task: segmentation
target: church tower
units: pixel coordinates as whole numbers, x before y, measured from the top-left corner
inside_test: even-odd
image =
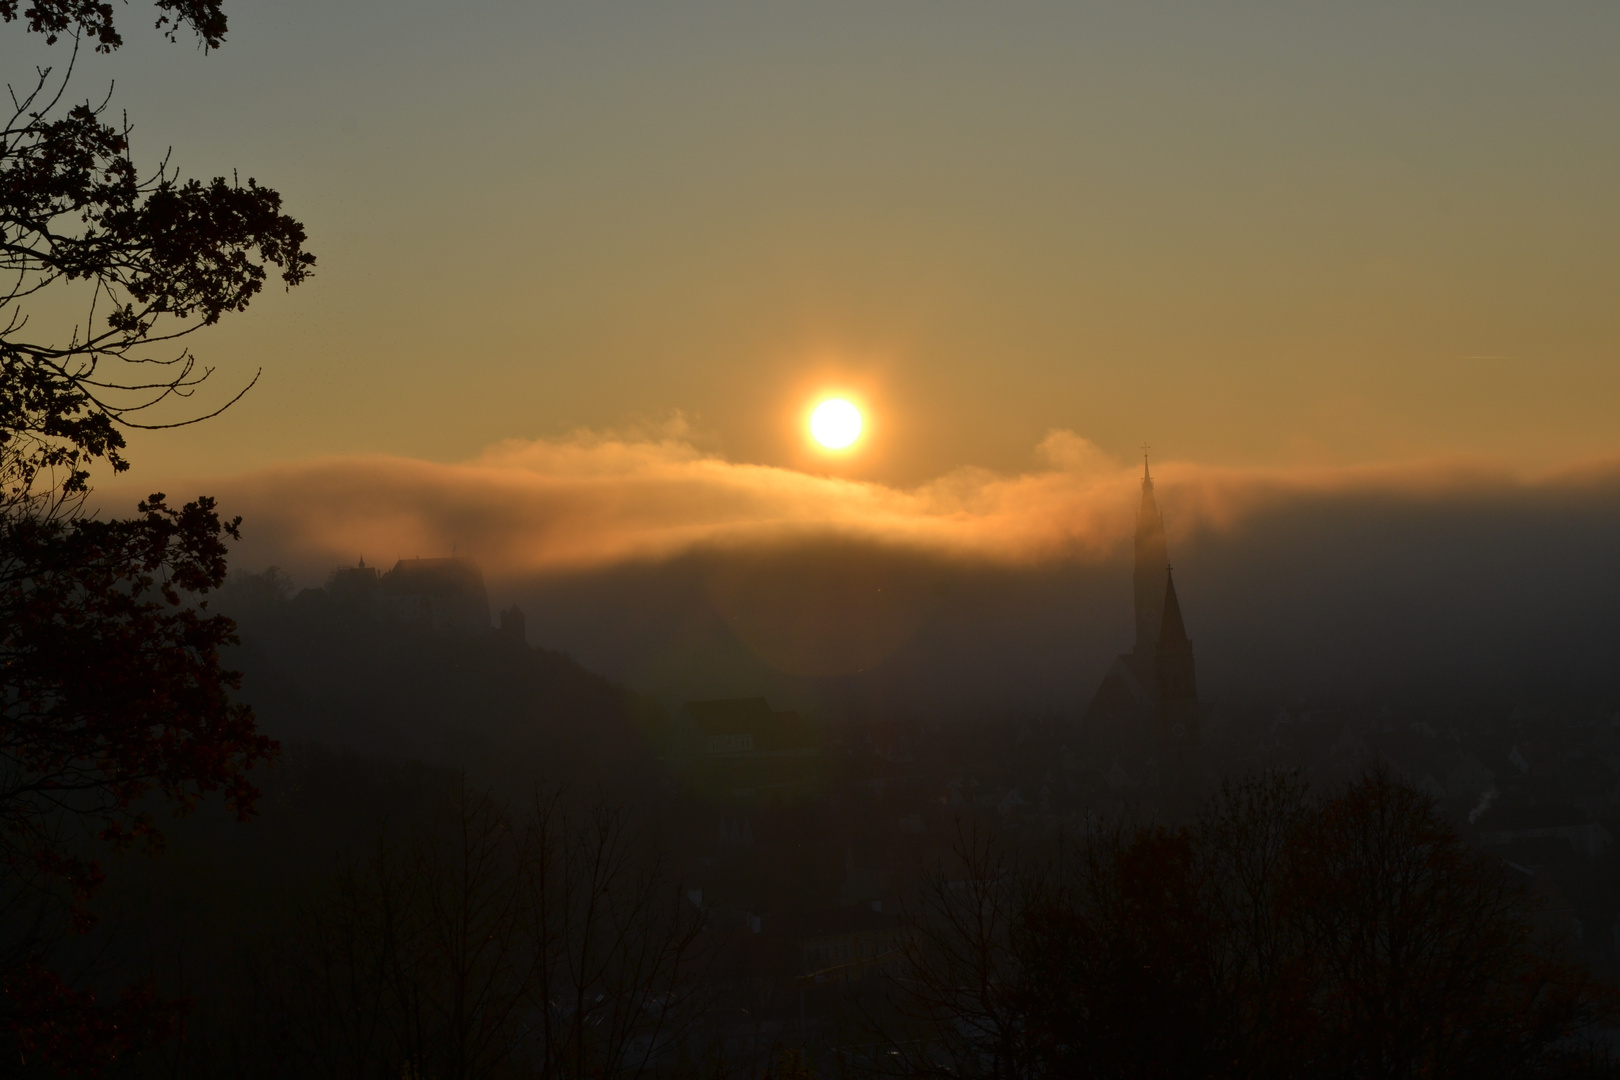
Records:
[[[1136,637],[1133,652],[1142,673],[1151,672],[1158,643],[1166,593],[1167,548],[1163,518],[1155,500],[1153,483],[1147,459],[1144,454],[1144,472],[1135,534],[1133,583]]]
[[[1134,543],[1133,585],[1135,640],[1130,651],[1118,656],[1096,691],[1082,719],[1088,735],[1103,755],[1157,769],[1166,788],[1185,794],[1197,787],[1198,705],[1194,659],[1169,563],[1163,517],[1157,504],[1150,467],[1145,457]]]
[[[1166,567],[1164,599],[1155,666],[1158,715],[1161,736],[1173,745],[1197,742],[1197,692],[1192,644],[1186,633],[1171,570]]]

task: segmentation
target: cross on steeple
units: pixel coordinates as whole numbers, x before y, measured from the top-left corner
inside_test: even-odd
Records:
[[[1144,442],[1141,446],[1144,459],[1144,480],[1150,477],[1148,462],[1148,453],[1150,449],[1150,445]]]

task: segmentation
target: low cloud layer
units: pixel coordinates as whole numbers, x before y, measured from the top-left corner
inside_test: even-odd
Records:
[[[697,550],[741,550],[830,538],[940,557],[1018,567],[1108,559],[1131,534],[1138,496],[1139,465],[1120,463],[1070,431],[1054,431],[1037,448],[1042,467],[1013,477],[967,467],[912,489],[732,462],[701,452],[680,437],[625,438],[584,434],[565,440],[500,443],[468,463],[442,464],[379,455],[316,459],[230,477],[197,478],[196,487],[217,494],[227,511],[244,515],[246,541],[237,558],[251,563],[277,562],[309,576],[363,556],[374,562],[458,552],[478,558],[492,577],[511,579],[673,558]],[[1174,541],[1204,532],[1232,531],[1255,514],[1289,501],[1376,494],[1415,501],[1507,497],[1534,491],[1612,485],[1617,470],[1604,467],[1530,480],[1477,464],[1455,462],[1353,469],[1230,469],[1171,463],[1155,466],[1158,488]]]
[[[1011,477],[967,468],[910,490],[725,461],[680,439],[585,436],[560,441],[499,444],[469,463],[439,464],[384,457],[329,458],[169,487],[175,496],[206,490],[245,519],[235,567],[283,566],[302,584],[320,584],[335,566],[459,552],[481,562],[497,604],[521,603],[534,642],[568,651],[592,668],[671,699],[756,693],[816,709],[974,711],[1031,708],[1078,712],[1112,656],[1131,641],[1129,561],[1141,466],[1109,458],[1075,434],[1055,431],[1039,447],[1040,467]],[[1533,477],[1478,463],[1451,461],[1349,469],[1240,469],[1167,462],[1154,468],[1183,606],[1206,693],[1546,693],[1620,694],[1613,657],[1620,648],[1620,463],[1607,461]]]
[[[440,464],[386,457],[320,459],[208,482],[208,487],[248,520],[248,557],[273,553],[297,566],[352,561],[363,553],[375,561],[456,551],[475,556],[498,578],[592,568],[629,561],[662,560],[699,548],[734,549],[820,537],[836,537],[960,557],[1010,561],[1099,556],[1129,526],[1131,497],[1126,473],[1075,436],[1059,432],[1042,446],[1052,468],[1014,478],[965,469],[913,490],[723,460],[678,439],[625,439],[584,435],[569,440],[501,443],[466,463]]]

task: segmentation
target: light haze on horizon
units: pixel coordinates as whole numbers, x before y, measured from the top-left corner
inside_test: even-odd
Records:
[[[383,453],[454,462],[498,441],[661,423],[678,410],[702,445],[736,461],[807,467],[799,418],[817,390],[865,394],[873,441],[846,471],[890,483],[913,484],[965,464],[1019,471],[1049,429],[1071,429],[1122,459],[1145,438],[1164,456],[1209,463],[1293,466],[1480,455],[1530,469],[1620,451],[1616,428],[1620,155],[1620,9],[1597,5],[1230,5],[713,4],[630,5],[241,0],[225,48],[209,56],[146,31],[152,9],[131,5],[119,55],[81,58],[75,96],[99,96],[113,77],[147,167],[169,146],[184,176],[239,172],[276,187],[309,230],[319,275],[292,295],[275,292],[193,341],[223,396],[262,366],[263,381],[221,421],[133,439],[136,485],[327,454]],[[2,37],[7,80],[17,87],[32,64],[67,59],[14,27]]]

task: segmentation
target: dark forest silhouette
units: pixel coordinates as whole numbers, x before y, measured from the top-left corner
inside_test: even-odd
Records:
[[[187,400],[209,376],[179,339],[249,305],[274,271],[289,289],[307,279],[313,263],[301,224],[282,213],[278,193],[255,182],[182,180],[164,161],[143,168],[130,158],[128,122],[111,123],[108,100],[73,104],[68,97],[74,58],[82,43],[106,53],[121,45],[111,6],[41,0],[20,12],[29,31],[72,39],[64,70],[41,69],[28,86],[12,87],[13,110],[0,137],[0,383],[0,753],[5,767],[0,789],[0,904],[9,930],[0,944],[0,1009],[9,1067],[29,1062],[92,1070],[175,1028],[178,1004],[157,999],[149,986],[127,985],[108,1007],[53,963],[58,942],[88,929],[104,868],[93,846],[161,845],[158,812],[221,791],[237,816],[251,815],[256,793],[246,774],[276,751],[245,707],[230,698],[236,676],[220,665],[219,649],[233,639],[232,623],[192,601],[224,580],[226,543],[239,534],[206,497],[173,508],[160,493],[141,502],[134,518],[96,519],[83,511],[92,468],[125,471],[124,428],[172,426],[202,418]],[[173,41],[184,25],[209,49],[221,45],[227,24],[216,0],[160,0],[158,25]],[[84,306],[83,321],[52,336],[30,302],[76,292]],[[6,1],[0,19],[15,21],[20,5]]]
[[[306,725],[264,785],[258,820],[243,827],[211,809],[175,826],[163,859],[121,858],[103,899],[105,925],[84,947],[153,977],[164,998],[187,1001],[186,1034],[129,1059],[128,1068],[178,1075],[391,1075],[406,1066],[442,1076],[555,1074],[585,1060],[538,1026],[568,1018],[535,1006],[534,822],[545,819],[561,850],[621,829],[626,890],[588,889],[640,927],[655,899],[667,918],[628,935],[653,957],[677,958],[687,983],[627,978],[592,1004],[646,1018],[690,1007],[667,1042],[638,1036],[590,1066],[593,1074],[1218,1075],[1603,1075],[1614,991],[1595,973],[1547,876],[1508,861],[1431,795],[1371,757],[1347,780],[1271,772],[1230,784],[1180,824],[1139,789],[1074,786],[1073,720],[887,730],[864,721],[819,728],[758,701],[711,702],[665,711],[495,627],[459,633],[393,608],[348,605],[331,587],[294,594],[272,573],[237,576],[222,600],[241,619],[246,686],[269,725]],[[446,927],[476,906],[490,953],[452,955]],[[475,976],[483,995],[461,1012],[447,1006]],[[365,751],[321,749],[320,729],[335,743],[371,741]],[[387,739],[395,726],[414,741],[403,753]],[[780,784],[780,753],[794,764],[793,784]],[[1586,863],[1562,838],[1553,840],[1575,867]]]
[[[1335,790],[1314,794],[1294,777],[1274,775],[1228,784],[1193,823],[1178,827],[1112,823],[1044,858],[1022,860],[993,838],[965,832],[952,860],[923,886],[914,936],[900,958],[880,1033],[902,1050],[889,1071],[908,1076],[1512,1076],[1585,1071],[1595,1059],[1568,1036],[1613,1013],[1614,990],[1571,961],[1536,927],[1537,906],[1500,860],[1472,852],[1426,797],[1377,769]]]

